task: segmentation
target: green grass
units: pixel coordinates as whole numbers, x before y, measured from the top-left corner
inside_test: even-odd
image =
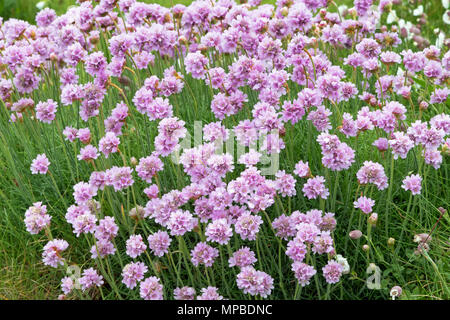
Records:
[[[326,177],[331,196],[324,204],[326,211],[336,212],[337,228],[334,234],[337,252],[347,257],[353,274],[344,276],[340,283],[330,287],[329,299],[389,299],[389,289],[396,284],[402,286],[405,299],[450,299],[447,287],[450,279],[449,260],[449,215],[445,214],[433,233],[429,259],[414,255],[416,244],[412,241],[414,234],[432,231],[440,215],[439,207],[449,209],[450,167],[449,157],[445,157],[440,170],[421,165],[417,149],[410,151],[407,160],[396,160],[390,189],[379,191],[373,187],[359,188],[354,177],[364,160],[380,161],[389,176],[391,168],[391,155],[375,152],[371,143],[379,136],[376,131],[362,133],[356,141],[337,134],[357,152],[356,161],[349,170],[336,174],[326,170],[321,166],[320,150],[315,140],[317,133],[304,119],[294,126],[287,125],[286,146],[280,157],[281,168],[292,173],[294,164],[301,159],[310,162],[312,173]],[[47,240],[43,234],[32,236],[26,232],[23,222],[24,211],[34,202],[43,201],[52,216],[52,237],[66,239],[71,245],[65,254],[69,261],[88,267],[92,265],[88,244],[93,239],[85,237],[76,238],[64,217],[67,207],[73,203],[72,186],[79,181],[87,181],[93,166],[75,159],[80,147],[79,142],[72,144],[63,139],[61,132],[65,126],[90,127],[92,134],[92,144],[97,145],[103,134],[103,119],[91,118],[87,124],[78,120],[77,104],[67,107],[60,105],[55,122],[50,125],[39,122],[25,115],[23,123],[8,123],[9,115],[2,102],[0,116],[0,237],[0,299],[53,299],[60,293],[59,281],[64,275],[63,270],[43,266],[40,255]],[[118,239],[119,253],[109,259],[120,296],[138,299],[138,290],[129,291],[120,283],[121,264],[131,261],[125,254],[124,241],[134,229],[143,235],[161,228],[151,221],[135,225],[126,214],[137,204],[144,206],[145,202],[142,191],[146,185],[135,176],[134,195],[130,188],[123,192],[115,193],[108,188],[97,197],[102,199],[102,214],[115,216],[121,231]],[[260,233],[257,269],[263,270],[275,278],[272,299],[293,299],[296,290],[295,279],[290,268],[290,262],[283,252],[279,255],[279,245],[268,224],[267,218],[263,216],[264,224]],[[172,247],[173,263],[165,256],[160,259],[143,257],[153,275],[151,264],[165,271],[158,275],[165,287],[165,297],[172,297],[173,287],[181,285],[177,273],[186,285],[193,285],[197,290],[208,285],[203,269],[197,270],[190,264],[185,268],[183,251],[177,250],[177,239],[173,238]],[[176,116],[186,121],[188,128],[192,134],[194,120],[200,119],[205,123],[215,120],[209,106],[212,98],[209,88],[200,81],[185,75],[187,85],[192,89],[192,95],[187,86],[181,93],[170,98]],[[140,158],[154,151],[153,140],[157,132],[156,124],[140,114],[131,105],[132,119],[124,130],[120,148],[127,162],[133,157]],[[376,200],[375,212],[379,213],[379,222],[372,232],[372,248],[368,256],[360,249],[366,240],[348,240],[348,231],[360,227],[363,231],[366,225],[361,214],[352,209],[354,198],[362,191]],[[237,289],[235,279],[236,271],[227,267],[228,253],[224,246],[213,270],[212,285],[217,285],[225,298],[234,299],[249,298]],[[318,200],[307,201],[301,191],[304,180],[297,179],[297,196],[289,200],[283,198],[267,211],[270,221],[283,213],[298,210],[304,212],[322,205]],[[126,70],[126,75],[131,80],[125,90],[129,102],[142,84],[142,80],[152,74],[162,77],[162,71],[174,63],[168,59],[157,59],[155,66],[138,73],[138,78]],[[159,175],[163,195],[174,188],[180,189],[190,182],[166,157],[164,162],[165,168]],[[326,256],[318,256],[317,261],[319,277],[297,295],[302,299],[317,299],[326,297],[327,287],[319,269],[326,263]],[[408,211],[409,193],[399,187],[406,174],[419,172],[426,177],[421,195],[414,197]],[[34,100],[59,99],[58,80],[50,75],[32,95]],[[36,155],[45,152],[51,162],[50,170],[55,180],[48,175],[30,175],[30,164]],[[369,263],[374,263],[382,269],[382,290],[370,290],[365,286],[366,270]],[[233,118],[227,118],[223,123],[229,128],[246,118],[258,98],[250,89],[244,88],[250,99],[245,108]],[[102,116],[107,116],[121,98],[116,90],[110,87],[102,107]],[[122,165],[122,158],[117,153],[106,159],[102,156],[95,162],[99,171],[114,165]],[[358,100],[339,104],[340,112],[355,113],[365,104]],[[429,108],[422,117],[426,120],[436,114],[449,111],[449,106],[443,104]],[[231,247],[236,250],[239,245],[248,245],[257,253],[256,243],[232,238]],[[199,234],[193,233],[184,238],[189,251],[199,240]],[[105,298],[117,298],[117,292],[106,282],[104,292]],[[341,64],[348,51],[340,50],[332,58],[333,63]],[[332,122],[334,129],[339,124],[338,111],[329,103],[326,107],[333,111]],[[63,13],[67,2],[51,1],[52,7]],[[302,88],[290,82],[290,97],[295,97]],[[80,82],[84,83],[92,79],[80,68]],[[421,89],[413,93],[412,101],[428,93]],[[389,237],[397,239],[393,249],[386,244]],[[227,177],[227,182],[236,177],[242,166]],[[394,94],[395,99],[407,106],[408,101]],[[358,73],[357,81],[359,90],[364,76]],[[99,291],[90,291],[91,298],[99,298]],[[225,68],[230,62],[232,57],[226,57],[222,62]],[[414,117],[409,109],[407,123],[413,122]],[[18,17],[17,12],[12,11],[13,17]],[[373,93],[374,83],[370,83]]]

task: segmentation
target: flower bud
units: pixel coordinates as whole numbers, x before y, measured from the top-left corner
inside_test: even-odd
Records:
[[[375,226],[377,222],[378,218],[378,214],[377,213],[373,213],[369,216],[368,221],[372,226]]]
[[[389,246],[393,247],[395,244],[395,239],[391,237],[390,237],[387,242],[388,246]]]
[[[282,7],[280,11],[281,15],[285,17],[288,15],[289,11],[290,10],[286,7]]]
[[[131,157],[130,160],[131,166],[135,167],[138,163],[137,159],[135,157]]]
[[[425,233],[420,233],[422,234],[416,234],[414,237],[413,241],[417,243],[429,243],[431,240],[431,236],[429,234]]]
[[[367,252],[367,250],[368,252],[370,248],[369,245],[366,244],[362,246],[363,251]]]
[[[187,42],[187,41],[186,37],[182,36],[181,35],[178,39],[179,43],[182,44],[186,44]]]
[[[123,85],[124,86],[129,86],[131,82],[130,78],[126,76],[122,75],[118,77],[118,79],[119,83]]]
[[[349,233],[349,237],[352,239],[358,239],[362,236],[362,232],[359,230],[354,230]]]
[[[129,213],[130,217],[137,220],[142,219],[144,218],[145,212],[144,208],[142,206],[138,206],[136,207],[131,209]]]
[[[428,107],[429,106],[427,102],[425,101],[421,101],[419,105],[419,109],[422,110],[426,110]]]

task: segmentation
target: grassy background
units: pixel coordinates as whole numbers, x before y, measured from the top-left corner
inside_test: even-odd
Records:
[[[72,200],[72,187],[75,182],[86,180],[91,169],[88,164],[77,161],[75,147],[60,139],[60,129],[66,125],[77,125],[73,119],[78,119],[76,109],[61,107],[57,114],[57,122],[61,127],[45,125],[25,117],[25,125],[8,124],[9,114],[2,108],[0,115],[0,210],[0,299],[52,299],[60,293],[59,280],[63,275],[61,270],[45,267],[39,259],[45,241],[44,237],[32,236],[25,231],[22,215],[33,201],[45,201],[53,215],[52,224],[56,237],[62,237],[73,245],[67,254],[79,261],[88,261],[87,240],[81,237],[77,239],[64,221],[65,210]],[[327,179],[330,192],[336,195],[336,202],[327,201],[327,210],[336,212],[338,223],[336,234],[336,247],[349,249],[340,252],[348,258],[356,273],[343,279],[331,292],[331,298],[364,299],[388,299],[390,286],[401,284],[408,298],[447,298],[443,284],[449,280],[448,252],[449,228],[448,214],[434,233],[430,257],[433,263],[413,254],[416,245],[411,241],[414,233],[429,232],[439,216],[438,207],[449,208],[448,200],[450,184],[448,172],[450,164],[447,156],[438,172],[428,166],[426,174],[428,180],[421,196],[414,200],[414,210],[405,217],[409,195],[398,187],[409,170],[416,172],[419,165],[415,153],[411,151],[406,160],[396,161],[393,182],[393,202],[386,203],[387,191],[369,190],[377,201],[376,211],[380,213],[381,221],[387,204],[390,213],[389,235],[397,239],[396,250],[390,250],[386,243],[385,225],[381,225],[372,233],[379,252],[373,252],[371,260],[383,269],[383,290],[368,290],[365,285],[366,258],[360,247],[360,241],[347,241],[348,229],[358,226],[357,216],[352,218],[352,204],[356,189],[355,174],[363,161],[369,159],[382,163],[389,175],[390,155],[373,154],[371,143],[376,137],[375,132],[367,132],[359,137],[359,142],[344,140],[357,151],[357,162],[337,180],[333,172]],[[287,145],[281,156],[281,167],[291,173],[293,164],[300,159],[309,161],[316,175],[327,175],[320,163],[320,150],[316,143],[309,143],[317,134],[304,120],[288,130]],[[261,233],[268,245],[262,248],[265,259],[256,267],[271,274],[277,281],[279,272],[285,276],[283,281],[288,297],[292,297],[294,285],[290,265],[285,256],[279,269],[278,255],[276,242],[266,221]],[[139,158],[150,153],[156,128],[148,125],[148,120],[135,112],[137,128],[148,128],[134,136],[131,129],[126,131],[127,138],[122,140],[125,156]],[[187,76],[200,110],[193,114],[192,107],[180,109],[176,114],[190,125],[200,114],[203,121],[210,121],[214,119],[209,107],[211,96],[207,86]],[[0,16],[22,18],[32,22],[37,9],[30,4],[33,0],[4,1]],[[32,176],[28,170],[34,155],[46,152],[52,163],[51,170],[57,173],[56,183],[48,176]],[[292,203],[283,200],[282,205],[276,204],[268,212],[272,220],[289,206],[303,212],[320,206],[318,201],[306,201],[301,197],[294,197]],[[105,193],[109,200],[103,208],[106,212],[120,210],[120,204],[126,203],[125,212],[131,209],[130,193]],[[227,269],[225,276],[217,284],[225,298],[242,298],[242,294],[236,289],[233,272]],[[185,185],[188,181],[176,180],[176,170],[170,170],[171,164],[166,159],[161,178],[163,194],[179,184]],[[57,96],[57,84],[50,80],[44,82],[33,98],[37,101]],[[185,88],[181,94],[170,99],[173,105],[192,105],[195,101]],[[106,116],[120,99],[116,91],[110,89],[104,103]],[[63,13],[71,1],[55,0],[47,3],[59,13]],[[159,61],[148,71],[161,77],[162,70],[171,64],[169,60]],[[353,114],[364,104],[358,101],[340,104],[344,110]],[[101,136],[94,118],[89,123],[95,145]],[[318,298],[313,284],[303,290],[302,298]],[[132,81],[126,92],[130,101],[139,86]],[[437,109],[431,107],[426,118],[449,109],[444,104]],[[430,33],[443,17],[436,10],[435,18],[427,29]],[[120,162],[120,157],[116,155],[106,162],[101,156],[103,167]],[[286,295],[275,282],[273,297],[282,298]],[[175,281],[168,274],[161,281],[173,288]],[[343,52],[332,58],[333,63],[342,63]],[[301,88],[291,83],[291,93],[294,97]],[[256,96],[248,91],[250,106],[256,102]],[[137,177],[135,187],[141,191],[144,185]],[[298,180],[296,194],[301,194],[302,183]],[[80,81],[87,82],[88,76],[82,71]],[[138,203],[145,203],[141,193],[137,192]],[[228,129],[233,125],[232,119],[226,119],[225,123]],[[227,283],[232,286],[230,295],[224,290]],[[235,121],[247,118],[241,111]],[[199,239],[187,239],[189,247]],[[333,126],[336,127],[336,113],[333,113]],[[324,292],[325,286],[322,277],[320,286]],[[129,294],[129,290],[122,288],[124,294]],[[407,230],[402,226],[406,218]],[[145,71],[139,75],[145,79]],[[159,1],[165,5],[172,2]],[[433,10],[438,6],[428,6]]]

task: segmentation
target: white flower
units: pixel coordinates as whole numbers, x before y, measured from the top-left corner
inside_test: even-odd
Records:
[[[342,5],[338,7],[338,10],[341,15],[342,15],[344,11],[348,9],[348,6],[344,5]]]
[[[36,8],[39,10],[42,10],[46,5],[47,4],[46,1],[41,1],[36,4]]]
[[[395,10],[391,10],[388,15],[387,18],[387,24],[391,24],[396,21],[398,20],[398,18],[396,14],[396,11]]]
[[[450,5],[450,1],[448,0],[442,0],[442,4],[445,9],[448,9]]]
[[[350,267],[346,258],[345,258],[341,255],[339,254],[335,256],[336,263],[337,261],[341,266],[342,264],[343,269],[342,273],[344,274],[348,274],[350,271]]]
[[[435,46],[439,48],[442,48],[445,40],[445,33],[441,31],[438,36],[436,40]]]
[[[443,18],[444,23],[449,24],[450,24],[450,11],[448,10],[444,13]]]
[[[422,15],[424,10],[423,9],[423,5],[419,5],[413,12],[414,17],[415,16],[419,16]]]

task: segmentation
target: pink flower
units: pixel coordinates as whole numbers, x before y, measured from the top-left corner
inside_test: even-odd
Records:
[[[191,260],[194,266],[199,266],[197,265],[202,264],[206,266],[204,267],[211,267],[214,262],[214,261],[219,255],[219,251],[215,248],[212,247],[208,245],[204,242],[199,242],[194,248],[191,252]]]
[[[149,247],[153,253],[154,254],[159,257],[161,257],[166,253],[168,252],[168,249],[172,240],[167,232],[163,231],[160,231],[148,236],[148,239]]]
[[[305,244],[297,237],[292,240],[288,242],[287,246],[286,255],[293,260],[296,261],[302,262],[303,261],[305,257],[307,252],[307,248]]]
[[[153,184],[143,190],[143,191],[148,198],[151,199],[156,198],[158,197],[159,189],[157,185],[155,184]]]
[[[140,297],[144,299],[145,300],[163,300],[163,287],[161,283],[159,278],[153,276],[148,278],[141,282],[140,287]]]
[[[78,130],[74,128],[70,127],[66,127],[63,132],[64,136],[66,137],[65,139],[72,142],[77,138],[77,134]]]
[[[82,276],[79,280],[79,282],[81,286],[82,291],[85,291],[93,286],[101,287],[100,286],[104,283],[102,275],[98,275],[97,271],[92,268],[90,268],[83,271]]]
[[[257,260],[255,257],[255,253],[252,251],[247,247],[242,247],[242,248],[234,252],[232,256],[228,260],[230,268],[231,267],[236,266],[241,268],[244,267],[254,264]]]
[[[137,167],[136,168],[136,172],[137,172],[139,177],[140,177],[145,181],[149,183],[151,183],[152,179],[152,177],[156,175],[157,172],[162,170],[164,166],[162,162],[158,157],[152,155],[145,158],[141,158]]]
[[[326,282],[331,284],[339,282],[341,276],[343,271],[343,266],[337,262],[333,260],[329,260],[331,261],[328,261],[327,265],[322,268],[323,274],[326,280]]]
[[[284,197],[288,196],[291,197],[296,195],[295,182],[296,182],[293,176],[289,174],[285,173],[285,171],[284,170],[280,170],[275,175],[277,179],[275,181],[276,187],[280,194]]]
[[[195,293],[196,295],[195,289],[191,287],[186,286],[181,288],[176,288],[174,291],[174,299],[177,300],[194,300],[195,298]]]
[[[63,277],[65,278],[61,279],[61,288],[64,294],[66,295],[68,294],[74,289],[75,285],[75,284],[74,280],[70,277]]]
[[[209,286],[209,287],[201,289],[202,294],[198,296],[197,295],[197,300],[223,300],[223,296],[222,296],[218,293],[218,289],[215,287]]]
[[[257,215],[252,215],[249,213],[245,213],[238,218],[235,224],[235,231],[240,235],[243,240],[255,240],[256,236],[259,231],[259,227],[263,222],[261,217]]]
[[[213,221],[209,224],[207,226],[205,232],[208,241],[211,241],[216,242],[220,244],[227,244],[232,235],[232,230],[229,224],[226,219],[219,219]]]
[[[83,148],[81,148],[80,153],[81,154],[77,155],[78,160],[82,160],[87,161],[97,159],[97,158],[99,155],[98,151],[97,153],[97,148],[91,145],[88,145]]]
[[[60,265],[64,265],[64,260],[61,256],[61,252],[67,249],[69,245],[66,240],[56,239],[55,240],[49,241],[44,247],[42,256],[44,264],[56,268]]]
[[[328,188],[325,187],[325,178],[321,176],[318,176],[314,178],[309,178],[303,187],[303,192],[305,196],[309,199],[315,199],[320,196],[323,199],[327,199],[329,194]]]
[[[323,106],[319,106],[316,110],[312,111],[308,114],[307,119],[311,121],[318,131],[322,131],[321,132],[330,130],[332,127],[329,121],[329,116],[333,113],[327,109]]]
[[[413,175],[415,174],[408,176],[403,180],[402,188],[407,191],[409,190],[414,195],[420,194],[421,190],[421,185],[422,179],[419,174]]]
[[[115,191],[119,191],[124,189],[132,185],[133,185],[134,182],[132,174],[133,169],[129,167],[120,167],[114,166],[106,171],[107,181],[106,180],[107,185],[111,185],[113,186]]]
[[[394,132],[393,135],[393,139],[389,140],[389,144],[392,149],[392,152],[394,156],[394,159],[398,159],[398,157],[405,159],[409,150],[414,147],[414,142],[406,135],[402,132]]]
[[[107,216],[100,220],[98,225],[95,230],[95,237],[99,240],[111,240],[116,237],[119,229],[115,221],[114,217]]]
[[[358,171],[356,175],[359,183],[363,185],[370,183],[375,184],[379,190],[384,190],[388,185],[388,179],[381,164],[375,162],[369,161],[365,161],[362,167]]]
[[[82,143],[86,144],[90,142],[91,137],[91,133],[89,128],[82,128],[78,130],[76,134],[77,138],[79,138]]]
[[[292,271],[294,271],[295,276],[297,279],[300,285],[303,287],[309,284],[310,283],[310,279],[316,274],[316,270],[313,267],[301,262],[295,261],[292,265]]]
[[[43,229],[50,225],[51,216],[47,214],[46,205],[42,205],[42,202],[35,202],[32,206],[27,209],[25,213],[25,217],[24,221],[26,226],[27,231],[33,234],[37,234]]]
[[[32,162],[31,166],[31,170],[32,174],[46,174],[48,170],[50,163],[48,159],[45,154],[39,154]]]
[[[292,219],[284,214],[281,215],[272,222],[273,229],[276,230],[276,236],[281,237],[286,240],[290,237],[295,236],[296,232],[295,226],[294,225]]]
[[[386,138],[380,138],[376,140],[375,140],[373,144],[372,145],[376,147],[378,150],[382,152],[387,150],[389,146],[388,141]]]
[[[100,139],[99,143],[99,147],[100,151],[104,154],[107,159],[109,155],[109,154],[114,153],[118,151],[118,146],[120,142],[120,141],[113,132],[107,132],[104,137]]]
[[[131,235],[129,239],[126,242],[126,252],[130,257],[135,258],[143,253],[147,248],[147,247],[143,241],[142,236],[140,235]]]
[[[307,161],[306,163],[301,160],[295,165],[295,168],[294,173],[300,177],[303,178],[310,176],[310,169]]]
[[[57,108],[57,104],[51,99],[49,99],[45,102],[39,102],[36,106],[36,118],[41,121],[45,123],[51,123],[55,118],[55,116]]]
[[[354,202],[354,207],[358,209],[359,209],[366,214],[368,214],[372,212],[372,208],[375,203],[375,201],[371,199],[364,196],[360,196],[357,201]]]
[[[258,294],[264,298],[270,295],[273,288],[273,278],[265,272],[255,270],[251,265],[246,267],[242,268],[236,279],[238,288],[242,290],[244,294],[256,295]]]
[[[126,288],[132,289],[137,286],[137,282],[141,281],[144,277],[144,275],[148,270],[147,266],[145,266],[145,264],[141,262],[132,262],[124,266],[122,273],[122,278],[123,276],[122,283],[123,283],[128,287]]]
[[[177,210],[170,214],[170,217],[167,226],[171,233],[171,235],[177,236],[181,236],[190,231],[197,225],[197,219],[195,219],[189,211]]]
[[[110,241],[106,239],[101,239],[96,242],[96,244],[92,246],[90,251],[91,253],[91,257],[94,259],[99,258],[97,257],[103,258],[107,256],[107,255],[111,255],[115,254],[116,250],[113,243]]]
[[[187,72],[191,73],[192,77],[198,79],[202,79],[205,77],[206,71],[206,67],[208,63],[208,59],[199,52],[198,51],[196,52],[192,52],[187,55],[184,60]]]
[[[74,191],[73,195],[76,203],[79,204],[84,204],[95,196],[97,195],[97,190],[88,183],[84,182],[80,182],[73,186]]]

